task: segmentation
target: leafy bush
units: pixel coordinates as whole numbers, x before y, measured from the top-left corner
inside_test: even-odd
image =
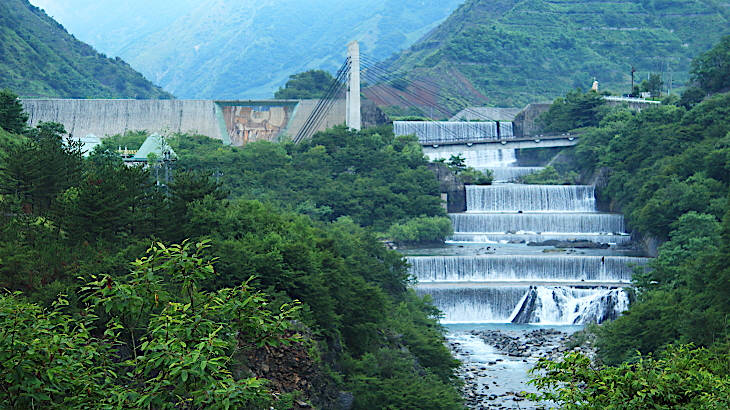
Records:
[[[520,183],[529,184],[565,185],[576,184],[578,181],[579,177],[577,173],[573,171],[569,171],[562,175],[552,166],[546,166],[543,170],[520,177]]]
[[[607,408],[622,409],[658,408],[724,409],[730,407],[730,364],[727,347],[708,350],[688,346],[672,346],[656,357],[641,357],[634,363],[625,363],[615,367],[595,367],[589,358],[579,353],[567,353],[561,361],[540,359],[531,373],[535,376],[531,382],[540,390],[540,394],[531,394],[530,399],[554,402],[564,409],[603,409]]]
[[[127,278],[95,277],[81,289],[88,306],[76,317],[65,313],[69,302],[60,298],[50,312],[44,312],[39,306],[21,302],[19,294],[0,296],[1,343],[5,378],[0,396],[10,407],[55,406],[83,407],[100,405],[129,407],[178,408],[182,406],[195,408],[268,407],[271,401],[264,380],[232,374],[230,358],[240,350],[257,346],[290,343],[297,338],[282,338],[299,306],[285,304],[276,315],[266,308],[266,299],[259,293],[250,291],[245,283],[238,287],[210,293],[199,289],[199,282],[214,274],[213,266],[199,255],[206,245],[186,243],[168,247],[158,244],[149,249],[147,256],[137,260]]]
[[[386,233],[388,237],[397,242],[407,242],[412,243],[419,242],[442,241],[447,237],[453,234],[453,226],[450,219],[445,217],[420,217],[410,219],[403,223],[397,223],[391,226]]]

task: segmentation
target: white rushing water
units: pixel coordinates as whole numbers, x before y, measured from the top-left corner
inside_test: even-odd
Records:
[[[494,179],[492,180],[496,183],[515,182],[521,177],[543,170],[545,167],[528,167],[506,166],[495,165],[493,166],[488,165],[486,166],[473,166],[478,170],[483,171],[487,170],[491,171]]]
[[[496,122],[491,122],[433,121],[394,121],[393,124],[395,135],[416,135],[420,143],[425,144],[435,144],[450,143],[464,141],[497,140],[499,136]],[[511,127],[510,123],[509,131],[510,137],[512,136]]]
[[[453,224],[454,231],[458,233],[504,233],[511,232],[540,233],[571,233],[575,234],[586,233],[600,234],[613,233],[624,233],[625,229],[623,216],[619,214],[593,213],[514,213],[510,214],[504,213],[471,213],[469,214],[449,214]]]
[[[502,167],[502,168],[514,166],[517,161],[514,149],[470,150],[464,149],[463,146],[445,146],[437,148],[423,147],[424,153],[429,159],[434,160],[444,159],[448,161],[453,156],[461,156],[465,161],[466,166],[482,170]],[[516,170],[520,167],[514,167]]]
[[[445,315],[441,321],[445,324],[464,323],[511,323],[552,324],[575,324],[598,323],[616,318],[628,308],[629,300],[627,294],[621,289],[596,288],[584,289],[571,287],[529,286],[509,286],[507,287],[453,287],[419,289],[418,293],[431,295],[433,301]]]
[[[543,232],[539,234],[517,231],[513,234],[499,233],[472,233],[456,232],[445,242],[450,244],[469,243],[496,244],[533,242],[540,242],[549,240],[570,241],[581,240],[617,245],[625,244],[631,241],[631,236],[627,235],[609,235],[590,233],[547,233]]]
[[[567,212],[592,212],[596,210],[593,186],[583,185],[572,185],[568,186],[556,185],[518,185],[506,184],[504,185],[480,186],[470,185],[466,186],[467,206],[467,212],[554,212],[558,211]]]
[[[410,272],[420,283],[435,282],[459,282],[520,281],[532,282],[539,281],[576,281],[629,282],[633,271],[631,265],[645,265],[646,258],[618,256],[530,255],[484,255],[482,256],[420,256],[407,258],[411,266]]]

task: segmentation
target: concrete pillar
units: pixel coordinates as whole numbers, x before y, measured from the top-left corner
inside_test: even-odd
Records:
[[[350,70],[346,100],[346,124],[348,128],[354,129],[359,131],[361,128],[361,112],[360,89],[360,58],[359,45],[357,41],[352,41],[348,46],[348,57],[350,61]]]

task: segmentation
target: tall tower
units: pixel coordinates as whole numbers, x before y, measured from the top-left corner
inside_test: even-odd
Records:
[[[348,46],[348,56],[350,64],[348,87],[346,97],[346,124],[348,128],[354,129],[359,131],[361,128],[361,112],[360,89],[360,58],[359,45],[357,41],[352,41]]]

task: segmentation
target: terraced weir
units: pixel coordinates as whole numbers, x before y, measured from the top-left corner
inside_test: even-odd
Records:
[[[629,299],[622,287],[629,286],[634,267],[645,264],[645,258],[622,255],[609,246],[629,242],[622,215],[597,212],[593,186],[575,186],[497,184],[489,186],[467,186],[467,212],[450,215],[455,232],[448,242],[449,246],[429,256],[427,251],[408,257],[412,274],[418,279],[417,290],[429,294],[444,314],[443,323],[498,323],[572,325],[606,321],[615,318],[628,307]],[[585,247],[603,249],[571,250],[548,248],[549,240],[556,240],[568,248],[578,240]]]
[[[545,167],[525,167],[517,166],[517,159],[515,149],[503,149],[481,150],[477,151],[464,149],[464,146],[447,146],[437,147],[427,146],[423,147],[424,153],[432,160],[436,160],[441,159],[448,160],[453,156],[460,155],[465,161],[466,165],[482,171],[489,170],[492,172],[495,182],[499,183],[512,182],[525,175],[533,173],[541,170]]]

